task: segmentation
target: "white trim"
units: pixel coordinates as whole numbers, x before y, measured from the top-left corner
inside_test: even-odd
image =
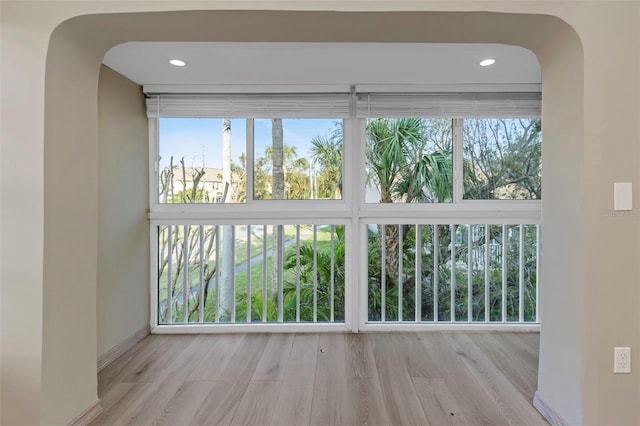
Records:
[[[503,225],[501,224],[514,225],[522,224],[529,225],[534,225],[538,224],[540,220],[539,215],[532,212],[510,212],[508,215],[503,212],[490,211],[484,212],[477,212],[448,210],[438,212],[418,211],[410,211],[403,214],[399,214],[395,215],[391,212],[384,212],[364,214],[360,215],[360,220],[369,224],[399,223],[416,224],[433,224],[444,225],[453,223],[466,225],[468,224],[477,225],[486,224]]]
[[[159,259],[158,261],[159,251],[158,230],[156,225],[151,222],[149,227],[150,245],[150,308],[149,312],[150,316],[149,321],[149,325],[151,329],[157,326],[158,322],[158,307],[159,279],[158,275]]]
[[[214,217],[219,213],[223,213],[227,217],[237,217],[237,215],[248,212],[255,217],[256,215],[256,210],[263,214],[271,213],[275,216],[298,210],[323,211],[328,213],[335,212],[341,212],[349,216],[350,209],[344,200],[255,200],[249,203],[209,204],[210,203],[187,204],[160,204],[152,207],[149,212],[150,217],[154,215],[165,214],[175,218],[194,213]]]
[[[255,322],[250,324],[242,323],[215,323],[197,324],[195,323],[187,325],[178,324],[174,325],[160,325],[151,329],[151,334],[206,334],[229,333],[302,333],[333,332],[350,332],[349,328],[343,323],[263,323]]]
[[[252,125],[254,117],[247,117],[247,164],[247,203],[211,204],[158,204],[157,187],[158,181],[157,162],[159,145],[158,119],[149,119],[149,159],[155,166],[150,168],[150,196],[151,262],[151,311],[150,326],[153,333],[180,333],[366,331],[479,330],[539,331],[538,323],[496,323],[440,322],[394,322],[382,323],[368,322],[367,241],[367,224],[472,225],[540,225],[541,200],[463,200],[463,120],[453,118],[454,176],[454,203],[387,204],[365,203],[366,119],[356,118],[357,106],[356,88],[332,85],[230,86],[145,86],[145,93],[155,90],[173,94],[165,98],[177,101],[178,109],[185,107],[188,114],[197,113],[196,98],[209,103],[203,108],[219,108],[222,102],[229,99],[240,100],[250,107],[261,107],[257,101],[278,99],[293,115],[296,98],[312,109],[331,105],[332,93],[341,105],[345,95],[349,97],[348,118],[343,119],[343,187],[341,200],[253,200],[253,192],[249,181],[253,182]],[[158,325],[157,275],[158,239],[155,227],[165,225],[282,225],[345,225],[345,305],[344,323],[210,323]],[[403,90],[413,93],[412,99],[419,110],[422,100],[444,99],[451,108],[460,107],[478,108],[473,102],[486,104],[495,111],[532,111],[539,100],[540,85],[486,85],[473,88],[467,85],[451,85],[441,88],[439,96],[429,85],[360,85],[358,91],[370,90],[380,99],[398,101]],[[199,92],[199,96],[189,96],[191,90]],[[508,92],[517,92],[510,101]],[[156,102],[155,111],[162,110]],[[394,108],[402,103],[391,104]]]
[[[162,94],[181,94],[250,93],[344,93],[349,92],[349,84],[222,84],[218,85],[210,84],[145,84],[142,92],[149,95]],[[430,92],[542,92],[542,85],[538,83],[467,83],[445,84],[355,84],[356,92],[378,92],[382,93],[399,92],[411,93]]]
[[[473,93],[484,92],[542,92],[542,84],[538,83],[498,83],[494,84],[488,83],[458,83],[456,84],[356,84],[356,92],[398,93],[451,92]]]
[[[152,208],[159,203],[158,196],[159,181],[158,178],[158,158],[159,140],[158,135],[159,131],[158,127],[159,123],[158,119],[154,118],[148,118],[149,166],[149,207]]]
[[[569,426],[570,424],[565,418],[552,407],[540,396],[538,391],[536,391],[533,401],[533,405],[540,414],[553,426]]]
[[[349,85],[345,84],[276,84],[272,85],[266,84],[222,84],[218,85],[206,84],[148,84],[143,86],[143,93],[150,95],[161,94],[226,94],[230,93],[239,94],[247,94],[262,93],[266,94],[281,93],[349,93]]]
[[[291,219],[287,217],[261,219],[254,217],[244,217],[230,218],[227,215],[225,219],[213,217],[195,217],[191,216],[178,218],[172,217],[163,217],[150,219],[152,226],[169,225],[235,225],[239,226],[250,225],[254,226],[263,225],[349,225],[351,217],[335,217],[335,218],[323,216],[321,217],[316,215],[308,217],[304,217],[304,215],[298,215]]]
[[[100,373],[103,369],[107,367],[114,361],[150,334],[150,326],[148,324],[118,344],[113,347],[105,353],[97,358],[97,372]]]
[[[520,332],[540,332],[540,325],[536,323],[527,323],[523,324],[517,323],[489,323],[441,322],[436,323],[422,322],[418,323],[412,322],[392,322],[385,323],[367,322],[361,326],[360,332],[389,332],[393,331],[408,332],[437,331],[459,331],[463,332],[476,331],[497,331]]]
[[[104,409],[99,399],[95,401],[86,409],[72,420],[69,422],[69,426],[85,426],[90,424],[94,420],[101,414],[103,413]]]
[[[358,280],[353,281],[358,283],[358,288],[359,292],[358,303],[353,305],[356,307],[358,318],[358,327],[359,331],[362,331],[368,320],[368,299],[368,256],[367,225],[365,221],[360,220],[358,228],[359,230],[359,246],[361,247],[358,258],[359,274]]]

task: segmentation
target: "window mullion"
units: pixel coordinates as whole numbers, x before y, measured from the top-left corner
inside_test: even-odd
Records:
[[[246,190],[245,201],[247,205],[254,203],[254,119],[246,118],[246,137],[245,144],[246,142],[245,179],[245,192]]]
[[[159,118],[149,118],[148,122],[149,142],[149,181],[148,185],[149,199],[149,207],[152,211],[156,209],[159,203],[158,189],[159,185],[159,158],[158,154],[159,146]]]
[[[454,177],[453,200],[454,203],[458,203],[462,202],[464,193],[463,170],[463,119],[456,118],[458,119],[453,119],[453,169]]]

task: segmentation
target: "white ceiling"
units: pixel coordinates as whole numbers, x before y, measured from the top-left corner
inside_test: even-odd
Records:
[[[208,43],[158,42],[132,42],[115,46],[105,56],[103,63],[140,85],[195,85],[282,84],[531,84],[539,84],[541,80],[539,63],[532,52],[520,47],[492,44],[412,44],[366,43]],[[188,62],[187,67],[179,68],[169,65],[168,59],[179,58]],[[487,68],[478,66],[479,61],[488,57],[496,59],[496,64]]]

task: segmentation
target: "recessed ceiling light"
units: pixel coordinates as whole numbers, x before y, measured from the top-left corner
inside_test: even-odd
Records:
[[[484,67],[493,65],[496,62],[495,59],[488,58],[483,60],[479,63],[479,65]]]
[[[169,62],[172,65],[178,67],[183,67],[187,65],[186,61],[178,59],[170,59]]]

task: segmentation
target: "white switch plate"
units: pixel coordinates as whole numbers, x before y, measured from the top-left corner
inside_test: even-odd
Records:
[[[632,182],[615,182],[614,185],[614,211],[627,211],[632,210]]]
[[[631,347],[614,347],[614,373],[631,373]]]

